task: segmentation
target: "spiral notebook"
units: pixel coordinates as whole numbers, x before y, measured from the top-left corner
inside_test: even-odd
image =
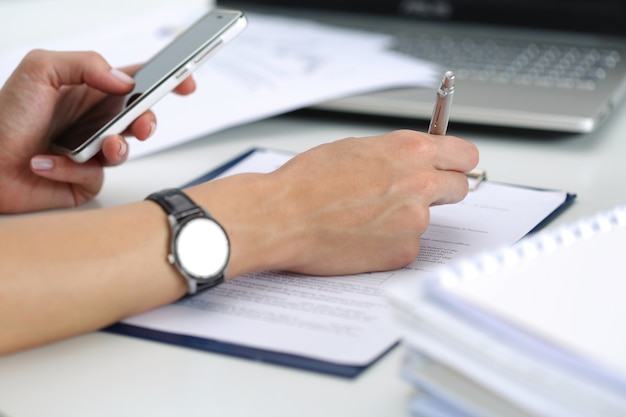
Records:
[[[389,293],[389,298],[396,311],[397,322],[408,350],[402,376],[421,392],[414,404],[417,415],[428,416],[454,409],[453,415],[474,416],[521,415],[561,417],[597,415],[623,417],[626,413],[626,332],[622,323],[625,316],[626,270],[622,254],[626,241],[626,204],[558,228],[544,231],[528,237],[511,246],[497,248],[450,263],[411,285]],[[497,412],[503,407],[515,408],[517,414]],[[413,360],[416,354],[423,359]]]
[[[435,276],[429,277],[424,284],[425,295],[429,300],[469,322],[472,327],[477,327],[522,350],[557,361],[559,365],[581,376],[610,386],[622,393],[626,392],[626,332],[622,323],[626,315],[626,263],[623,254],[626,243],[626,204],[550,232],[544,232],[525,239],[513,246],[486,253],[446,267]]]

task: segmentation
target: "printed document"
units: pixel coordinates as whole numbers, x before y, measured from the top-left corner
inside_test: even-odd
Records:
[[[208,291],[123,321],[128,324],[170,333],[189,335],[206,339],[316,359],[331,363],[359,366],[369,365],[396,344],[400,338],[383,292],[404,280],[413,279],[436,266],[488,248],[514,243],[567,202],[567,192],[538,190],[485,181],[461,203],[431,208],[431,224],[422,237],[422,250],[418,258],[405,268],[394,271],[330,277],[304,276],[276,271],[266,271],[237,278]],[[221,175],[229,175],[242,172],[269,172],[286,162],[293,154],[260,149]]]

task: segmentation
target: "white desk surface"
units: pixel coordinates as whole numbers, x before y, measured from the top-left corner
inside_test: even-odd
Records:
[[[211,415],[244,416],[406,416],[412,388],[398,376],[403,348],[396,348],[355,380],[348,380],[127,337],[97,332],[0,359],[0,417],[192,416]],[[475,141],[481,152],[481,167],[487,169],[489,179],[532,186],[565,189],[578,194],[577,202],[547,227],[570,221],[626,202],[626,176],[624,172],[626,152],[626,106],[622,106],[596,133],[584,135],[560,135],[548,138],[529,133],[450,126],[450,133]],[[401,127],[426,128],[426,122],[407,124],[312,118],[293,114],[227,130],[160,153],[132,161],[108,171],[103,192],[89,207],[108,206],[141,199],[156,189],[180,185],[253,146],[263,146],[300,152],[322,142],[344,137],[375,134]],[[99,3],[74,0],[0,0],[0,50],[14,45],[19,41],[29,43],[47,34],[62,35],[83,29],[94,22],[104,24],[118,14],[127,15],[174,1],[114,0]],[[178,0],[178,4],[197,4],[199,0]]]

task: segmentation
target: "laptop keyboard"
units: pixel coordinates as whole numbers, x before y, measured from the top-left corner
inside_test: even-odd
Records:
[[[437,37],[425,34],[416,35],[396,34],[397,42],[395,49],[400,52],[439,64],[445,68],[455,71],[457,78],[504,83],[511,83],[570,89],[593,90],[621,60],[619,51],[612,49],[598,49],[573,45],[559,45],[547,43],[532,43],[517,41],[493,39],[477,39],[449,36]]]

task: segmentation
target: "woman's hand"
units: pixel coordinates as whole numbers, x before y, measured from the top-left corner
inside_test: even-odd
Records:
[[[316,147],[295,157],[279,169],[269,174],[243,174],[192,188],[188,191],[223,224],[231,239],[232,246],[229,276],[236,276],[250,271],[276,269],[315,275],[334,275],[393,269],[406,265],[417,257],[420,247],[420,238],[430,221],[429,209],[432,205],[459,202],[468,193],[468,181],[465,174],[478,164],[478,150],[470,142],[451,136],[435,136],[413,131],[403,130],[373,137],[349,138]]]
[[[96,52],[56,52],[35,50],[28,53],[0,90],[0,213],[25,212],[53,208],[77,206],[92,198],[100,191],[103,181],[103,167],[120,164],[126,160],[128,152],[127,142],[122,135],[112,135],[105,140],[100,154],[83,164],[78,164],[63,156],[52,154],[50,147],[51,141],[61,132],[107,94],[125,95],[133,89],[134,81],[130,76],[139,66],[133,66],[123,70],[114,69]],[[156,116],[150,110],[135,120],[126,132],[141,140],[147,139],[153,132],[156,126]],[[189,94],[195,90],[194,80],[188,77],[175,91],[180,94]]]

